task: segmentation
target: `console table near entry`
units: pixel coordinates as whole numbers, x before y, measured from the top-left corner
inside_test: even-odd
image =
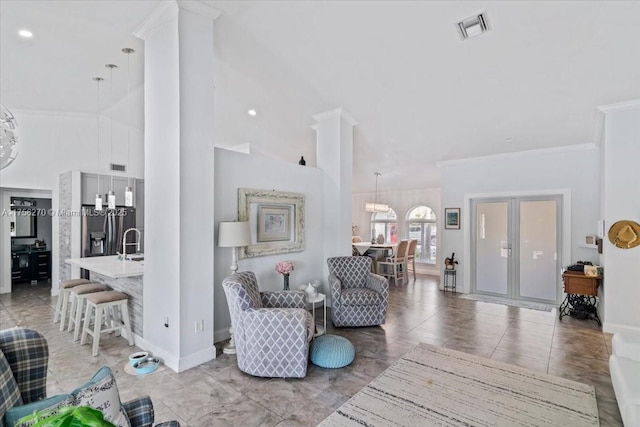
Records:
[[[603,276],[586,276],[583,272],[575,271],[567,271],[563,272],[564,291],[566,295],[559,309],[559,319],[566,315],[579,319],[594,319],[600,326],[601,324],[597,309],[597,289]]]

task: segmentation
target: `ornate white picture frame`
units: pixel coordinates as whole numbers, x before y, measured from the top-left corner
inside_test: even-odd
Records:
[[[304,195],[300,193],[284,192],[266,190],[239,188],[238,193],[238,221],[249,221],[252,235],[252,245],[240,248],[239,259],[304,251]]]

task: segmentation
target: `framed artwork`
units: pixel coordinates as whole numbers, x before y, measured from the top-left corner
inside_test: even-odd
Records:
[[[445,208],[445,229],[460,229],[460,208]]]
[[[238,220],[250,222],[252,243],[248,246],[239,248],[239,259],[255,257],[303,251],[304,249],[304,195],[299,193],[283,192],[266,190],[239,188],[238,193]]]
[[[257,243],[279,241],[289,241],[291,237],[290,216],[291,210],[289,206],[271,205],[266,205],[260,204],[258,207],[258,216]]]

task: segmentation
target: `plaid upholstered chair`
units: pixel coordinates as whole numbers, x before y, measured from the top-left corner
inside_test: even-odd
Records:
[[[331,257],[327,261],[330,273],[328,277],[332,300],[332,322],[337,327],[354,327],[379,325],[385,323],[389,292],[389,281],[384,277],[371,273],[371,258],[364,256]]]
[[[261,377],[278,377],[282,378],[293,377],[301,378],[306,376],[309,347],[309,343],[314,333],[314,322],[310,313],[305,308],[304,291],[260,292],[254,272],[238,272],[222,281],[230,312],[237,357],[238,368],[248,374]]]
[[[3,384],[0,388],[0,425],[6,410],[13,407],[28,404],[46,398],[46,381],[49,351],[46,339],[36,331],[24,328],[14,328],[12,329],[0,330],[0,379]],[[147,427],[153,425],[154,417],[154,409],[150,398],[146,396],[122,404],[133,427]],[[180,427],[179,423],[174,421],[159,424],[155,427]],[[12,375],[15,381],[5,381]]]

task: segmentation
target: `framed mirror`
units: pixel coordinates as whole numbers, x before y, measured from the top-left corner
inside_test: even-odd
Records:
[[[36,201],[32,199],[13,197],[10,200],[11,204],[10,221],[10,236],[13,238],[32,238],[37,237],[37,218]]]
[[[252,245],[240,248],[239,259],[303,251],[304,247],[304,195],[299,193],[283,192],[264,190],[239,188],[238,193],[238,220],[250,222]]]
[[[37,217],[35,209],[25,208],[15,208],[11,210],[10,232],[10,236],[16,238],[28,238],[37,237],[37,224],[36,219]]]

